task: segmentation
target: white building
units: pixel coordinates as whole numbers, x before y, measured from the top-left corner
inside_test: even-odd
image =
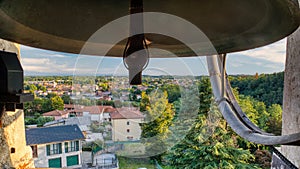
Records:
[[[140,140],[140,138],[142,131],[140,125],[144,120],[144,115],[141,114],[141,112],[134,108],[124,107],[122,108],[117,108],[117,111],[110,114],[111,115],[112,129],[112,140],[116,142],[121,141],[133,141]]]
[[[84,138],[84,136],[80,129],[77,125],[66,125],[62,126],[58,126],[38,128],[26,129],[26,139],[27,145],[31,146],[33,154],[34,162],[36,168],[78,168],[82,167],[82,162],[81,157],[82,153],[81,148],[81,142]]]

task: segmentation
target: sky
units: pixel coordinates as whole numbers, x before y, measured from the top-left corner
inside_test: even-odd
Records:
[[[104,57],[94,56],[85,56],[72,54],[39,49],[21,45],[21,63],[24,69],[25,75],[86,75],[127,75],[128,73],[123,64],[121,58]],[[248,74],[252,75],[256,73],[271,73],[283,71],[285,63],[286,43],[286,39],[282,40],[267,46],[241,52],[227,54],[227,71],[229,75],[244,74]],[[205,57],[192,57],[183,59],[182,58],[168,59],[150,59],[149,65],[147,67],[142,74],[155,75],[192,75],[196,76],[201,75],[208,75]]]

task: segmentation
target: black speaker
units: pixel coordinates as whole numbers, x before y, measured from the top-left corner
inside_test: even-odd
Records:
[[[17,54],[3,51],[0,51],[0,103],[4,105],[5,105],[5,109],[8,111],[15,111],[15,109],[23,109],[23,103],[25,102],[32,101],[35,97],[31,94],[23,94],[23,84],[24,80],[23,71],[21,64],[17,56]]]

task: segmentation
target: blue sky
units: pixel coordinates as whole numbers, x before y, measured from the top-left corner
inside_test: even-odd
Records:
[[[33,48],[25,46],[21,46],[21,61],[26,75],[63,75],[92,74],[127,75],[127,71],[123,65],[121,58],[101,57],[82,56],[78,55],[51,51]],[[243,74],[268,73],[284,71],[286,44],[286,39],[282,40],[267,46],[246,51],[228,54],[227,67],[228,74]],[[206,64],[205,57],[192,57],[184,59],[180,58],[170,59],[151,59],[147,68],[144,72],[144,74],[157,75],[165,74],[172,75],[207,75]]]

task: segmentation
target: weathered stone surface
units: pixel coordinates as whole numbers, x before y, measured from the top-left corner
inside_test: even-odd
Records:
[[[34,168],[34,165],[32,157],[32,152],[30,147],[26,146],[25,131],[24,118],[24,114],[23,110],[17,110],[14,112],[5,111],[0,118],[0,168],[14,168],[19,169],[30,168]],[[0,39],[0,50],[4,50],[10,52],[14,52],[18,54],[18,57],[20,57],[19,45]]]
[[[18,168],[22,169],[23,168],[33,167],[33,163],[32,156],[31,148],[28,146],[26,146],[25,132],[24,121],[24,115],[23,110],[17,110],[14,112],[6,112],[2,118],[3,119],[4,119],[3,123],[4,133],[9,150],[8,152],[12,167]],[[13,148],[15,151],[14,153],[10,153]]]
[[[0,50],[3,51],[14,52],[18,54],[19,60],[20,58],[20,45],[15,43],[10,42],[2,39],[0,39]]]
[[[4,130],[1,126],[0,131],[0,168],[7,167],[5,166],[10,166],[12,165],[11,162],[10,158],[7,158],[10,156],[9,151],[9,147],[7,143],[4,131]]]
[[[288,38],[287,45],[287,54],[285,74],[284,90],[283,117],[282,122],[282,133],[283,135],[295,133],[300,132],[300,29],[299,29]],[[290,160],[298,167],[300,167],[300,147],[290,146],[282,146],[282,151],[285,156]]]

